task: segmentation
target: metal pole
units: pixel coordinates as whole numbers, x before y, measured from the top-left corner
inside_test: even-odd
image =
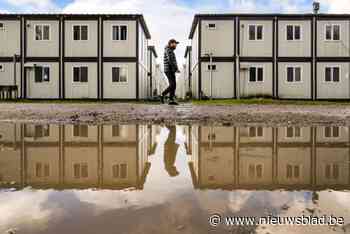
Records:
[[[213,74],[212,59],[212,53],[209,54],[210,62],[210,99],[212,99],[212,94],[213,96],[212,91],[212,78]]]

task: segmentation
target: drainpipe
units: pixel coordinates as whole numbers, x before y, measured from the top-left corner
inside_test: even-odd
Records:
[[[236,25],[237,26],[235,26],[237,30],[235,31],[239,34],[237,35],[235,35],[236,41],[235,39],[236,47],[236,65],[236,75],[237,83],[236,81],[237,87],[237,99],[240,99],[240,52],[241,48],[239,48],[239,42],[240,38],[237,36],[240,35],[240,29],[239,24],[238,17],[235,18]],[[242,43],[243,45],[244,33],[243,31],[242,38],[243,36]]]
[[[315,100],[316,98],[316,92],[315,94],[317,84],[316,83],[316,77],[315,79],[316,73],[316,39],[317,35],[316,34],[316,26],[317,28],[316,19],[316,14],[318,14],[314,12],[312,23],[313,23],[313,30],[312,34],[314,35],[313,38],[313,43],[312,60],[312,64],[313,78],[312,76],[313,81],[313,85],[312,89],[313,91],[312,100]]]
[[[16,70],[17,55],[15,54],[14,53],[13,59],[14,69],[13,67],[14,71],[13,69],[14,74],[13,72],[14,76],[14,85],[15,87],[17,83],[16,78],[17,77]]]

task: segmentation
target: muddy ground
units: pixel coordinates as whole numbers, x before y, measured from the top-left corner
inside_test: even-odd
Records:
[[[329,125],[350,126],[350,105],[291,105],[202,105],[182,104],[176,107],[172,106],[155,104],[117,103],[65,103],[61,104],[43,103],[0,103],[0,121],[13,122],[58,123],[78,123],[99,124],[126,123],[159,124],[166,123],[189,124],[209,124],[247,126],[245,125],[282,126],[289,125],[306,126]]]

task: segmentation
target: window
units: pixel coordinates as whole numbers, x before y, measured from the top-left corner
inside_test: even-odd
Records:
[[[340,25],[326,25],[325,28],[325,40],[328,41],[339,41],[340,39]]]
[[[84,41],[88,40],[88,26],[86,25],[74,25],[73,28],[73,40],[76,41]]]
[[[4,70],[4,65],[2,64],[0,64],[0,72],[3,72]]]
[[[250,164],[248,168],[248,174],[250,178],[262,178],[263,174],[263,166],[260,164]]]
[[[87,178],[88,176],[88,167],[87,163],[75,163],[73,166],[74,174],[74,178],[78,179],[83,178]]]
[[[35,25],[35,40],[38,41],[46,41],[50,40],[50,25]]]
[[[286,37],[288,41],[295,40],[301,40],[301,26],[297,25],[287,25],[287,35]]]
[[[0,22],[0,31],[5,29],[4,24],[5,23]]]
[[[287,82],[301,82],[302,80],[302,76],[301,78],[302,74],[301,67],[287,67]]]
[[[37,163],[36,164],[35,169],[35,173],[36,177],[46,177],[50,176],[50,168],[49,164]]]
[[[73,136],[76,137],[88,137],[88,126],[86,125],[74,125],[73,128]]]
[[[249,31],[249,40],[263,40],[263,26],[261,25],[249,25],[248,29]]]
[[[299,127],[287,127],[286,130],[286,137],[289,138],[300,138],[301,136],[301,128]]]
[[[288,164],[286,167],[287,171],[286,169],[286,178],[291,179],[299,179],[301,175],[300,176],[301,170],[301,169],[299,165],[294,165]]]
[[[325,70],[325,82],[339,82],[340,80],[340,67],[326,67]]]
[[[127,164],[117,164],[112,166],[113,177],[116,178],[123,179],[127,178]]]
[[[249,70],[249,82],[263,82],[264,76],[264,74],[263,67],[250,67]]]
[[[114,41],[127,40],[127,26],[125,25],[113,25],[112,28],[112,40]]]
[[[215,30],[216,28],[216,24],[214,23],[208,23],[207,26],[209,30]]]
[[[34,69],[35,82],[38,83],[46,82],[50,82],[50,67],[46,66],[35,66]]]
[[[211,71],[216,71],[217,66],[214,64],[210,65],[207,66],[208,71],[213,70]]]
[[[261,127],[249,127],[249,137],[263,137],[263,128]]]
[[[128,81],[127,76],[127,68],[125,67],[112,67],[112,82],[115,83],[115,82],[120,83],[126,83]]]
[[[118,125],[113,125],[112,128],[112,136],[115,137],[119,137],[120,135],[120,126]]]
[[[24,129],[24,136],[27,137],[36,138],[49,137],[50,135],[50,126],[48,125],[26,125]]]
[[[337,180],[339,177],[340,172],[339,168],[340,169],[338,164],[327,164],[325,167],[325,177],[328,179],[332,179]]]
[[[338,138],[339,136],[339,127],[335,126],[333,127],[325,127],[324,130],[324,134],[325,138]]]
[[[73,67],[73,82],[76,83],[80,83],[78,82],[84,83],[88,82],[88,67],[86,66],[83,66],[79,67]]]

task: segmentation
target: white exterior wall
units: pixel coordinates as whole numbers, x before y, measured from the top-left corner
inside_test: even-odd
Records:
[[[103,86],[104,98],[136,99],[136,64],[134,63],[110,63],[105,62],[103,65]],[[124,83],[122,83],[112,82],[112,67],[114,67],[115,66],[119,66],[127,68],[128,72],[128,82]]]
[[[147,61],[148,41],[146,37],[145,33],[141,25],[139,24],[139,75],[139,98],[142,99],[146,99],[148,96],[148,84],[149,86],[148,77],[148,66]]]
[[[349,31],[349,22],[348,20],[340,21],[335,20],[333,21],[319,20],[317,23],[317,34],[318,32],[317,41],[317,56],[322,57],[343,57],[350,56],[350,52]],[[328,24],[335,24],[340,25],[340,40],[338,41],[326,41],[325,38],[325,26]]]
[[[104,57],[136,57],[136,21],[125,20],[121,21],[113,20],[104,20],[103,23],[103,53]],[[116,41],[112,41],[112,25],[127,25],[127,40],[123,41],[122,40]]]
[[[212,63],[216,65],[216,70],[212,70],[212,94],[213,98],[234,98],[234,63],[226,62],[218,62],[216,63]],[[210,71],[208,68],[209,63],[205,62],[202,62],[202,90],[205,95],[209,97],[211,93],[210,84]]]
[[[97,63],[67,63],[69,62],[65,63],[65,98],[71,99],[96,98],[97,98]],[[76,66],[88,66],[88,82],[86,83],[74,83],[73,80],[73,67]]]
[[[208,53],[213,53],[213,56],[234,56],[234,37],[235,39],[234,30],[234,20],[203,20],[201,27],[202,32],[201,56],[204,57]],[[208,26],[209,22],[211,24],[216,24],[216,29],[209,29]]]
[[[240,51],[241,56],[260,57],[272,57],[272,53],[273,29],[273,20],[240,20]],[[255,40],[249,41],[249,25],[263,25],[263,40]]]
[[[59,55],[59,21],[50,20],[46,21],[36,20],[30,20],[32,21],[27,21],[27,27],[26,31],[27,33],[26,37],[27,41],[27,56],[30,57],[58,57]],[[50,39],[49,41],[43,40],[35,40],[35,25],[49,25],[50,27]]]
[[[311,98],[311,63],[278,63],[278,92],[279,98],[303,99],[307,99]],[[291,83],[287,82],[287,67],[290,66],[300,66],[302,70],[302,81],[300,82],[295,82]]]
[[[199,98],[198,83],[198,73],[199,75],[198,66],[198,56],[199,52],[198,43],[198,26],[199,28],[198,24],[197,26],[194,33],[193,38],[191,42],[192,51],[191,54],[191,60],[192,62],[190,71],[192,71],[192,85],[191,89],[193,97],[195,98]]]
[[[284,20],[278,20],[278,41],[279,43],[278,48],[278,52],[280,57],[311,57],[311,36],[312,32],[311,29],[311,25],[312,21],[308,20],[292,20],[288,21]],[[300,26],[301,30],[301,40],[297,40],[287,41],[287,25],[295,25]]]
[[[4,24],[4,30],[0,30],[0,57],[11,57],[15,54],[20,55],[20,21],[18,20],[1,20],[0,18],[0,22]]]
[[[240,93],[241,97],[262,96],[272,96],[273,78],[272,63],[241,63],[241,68],[244,67],[248,68],[248,70],[241,70],[240,73]],[[260,67],[264,67],[263,68],[264,71],[263,82],[250,82],[249,79],[249,68],[255,66]]]
[[[98,49],[98,22],[97,20],[80,20],[82,21],[74,20],[65,20],[65,57],[97,57],[98,55],[97,49]],[[73,41],[73,25],[88,25],[88,41]]]
[[[0,86],[3,85],[17,85],[19,90],[19,94],[21,93],[20,76],[21,76],[20,72],[21,69],[20,62],[17,62],[16,65],[16,82],[14,79],[14,63],[12,62],[0,62],[0,63],[3,67],[3,70],[0,70]]]
[[[37,99],[41,98],[48,99],[55,99],[59,98],[59,63],[45,63],[39,62],[41,63],[35,63],[36,65],[41,66],[46,66],[50,67],[50,81],[48,82],[35,82],[35,72],[34,68],[26,68],[27,76],[27,98],[32,98]]]
[[[345,99],[350,98],[350,87],[349,78],[350,64],[348,63],[332,63],[326,62],[328,63],[318,63],[317,66],[317,98],[320,99]],[[338,66],[340,69],[340,78],[339,82],[326,82],[325,79],[325,68],[327,67],[331,67],[333,66]]]

